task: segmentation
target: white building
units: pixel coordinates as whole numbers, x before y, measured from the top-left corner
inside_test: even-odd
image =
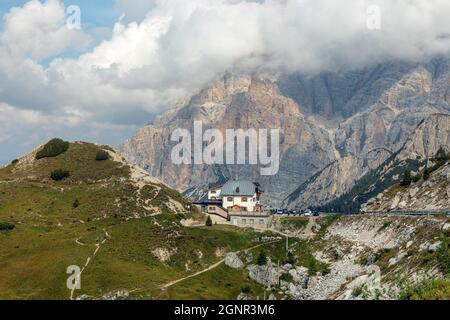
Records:
[[[259,184],[248,181],[237,181],[231,180],[223,185],[219,184],[210,185],[207,196],[207,200],[196,203],[208,214],[218,216],[234,225],[239,226],[263,228],[267,227],[270,222],[270,214],[263,212],[260,199],[263,192]]]
[[[261,212],[260,196],[263,195],[258,184],[247,181],[228,181],[221,189],[222,206],[229,212]]]
[[[221,200],[221,191],[223,184],[217,183],[219,184],[214,184],[210,185],[210,187],[208,191],[208,200],[212,201]]]

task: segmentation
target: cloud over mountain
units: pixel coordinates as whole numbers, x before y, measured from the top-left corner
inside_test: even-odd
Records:
[[[73,58],[66,58],[62,54],[84,49],[91,37],[81,30],[69,30],[65,25],[65,8],[59,0],[32,0],[22,7],[12,8],[3,18],[3,27],[0,32],[0,102],[12,109],[39,114],[42,118],[71,119],[64,124],[54,123],[51,131],[37,125],[27,127],[30,132],[46,137],[55,132],[64,132],[69,125],[74,132],[91,127],[93,132],[100,125],[105,128],[105,136],[96,137],[107,142],[112,132],[124,135],[134,128],[147,122],[153,114],[160,112],[194,89],[202,86],[219,74],[231,68],[250,70],[300,71],[310,73],[358,68],[390,60],[422,61],[438,54],[448,54],[450,50],[450,2],[443,0],[277,0],[255,1],[233,0],[140,0],[116,1],[116,8],[125,14],[114,26],[111,38],[96,45],[90,50]],[[9,109],[2,108],[0,121],[13,121]],[[372,30],[366,25],[372,21],[380,21],[379,29]]]

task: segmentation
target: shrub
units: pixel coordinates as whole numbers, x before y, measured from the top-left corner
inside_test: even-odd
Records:
[[[444,279],[428,280],[423,280],[423,281],[405,288],[400,292],[399,297],[400,300],[450,300],[450,279]]]
[[[311,256],[308,262],[306,267],[308,268],[308,273],[310,276],[314,276],[315,275],[319,272],[323,274],[327,274],[330,273],[330,269],[328,265],[328,264],[319,261],[313,256]]]
[[[410,170],[406,170],[404,173],[403,178],[400,184],[402,187],[406,187],[411,185],[412,181],[411,172]]]
[[[292,282],[294,278],[293,277],[290,273],[283,273],[280,277],[280,281],[288,282]]]
[[[75,200],[72,206],[73,206],[74,209],[78,208],[80,204],[79,200],[77,199],[75,199]]]
[[[69,171],[65,170],[58,169],[58,170],[53,171],[51,174],[51,179],[55,181],[60,181],[70,176],[70,175]]]
[[[13,159],[15,160],[12,160],[11,164],[15,165],[16,164],[20,161],[17,159]]]
[[[436,253],[438,262],[439,268],[443,274],[450,275],[450,239],[447,237],[443,237],[442,242]]]
[[[105,161],[109,159],[109,155],[106,151],[102,150],[99,150],[96,155],[96,161]]]
[[[44,158],[53,157],[55,157],[67,151],[68,150],[70,145],[69,142],[65,141],[64,140],[55,138],[55,139],[50,140],[43,148],[43,149],[37,152],[36,157],[37,160]]]
[[[0,222],[0,231],[9,231],[14,229],[15,227],[15,225],[7,222]]]
[[[359,287],[355,287],[352,291],[352,296],[354,297],[358,297],[362,295],[364,291],[364,287],[362,286],[357,286]]]
[[[175,216],[178,221],[180,221],[186,219],[186,215],[183,213],[177,213]]]
[[[430,171],[427,165],[424,169],[423,174],[423,178],[426,182],[429,179],[430,175]]]
[[[213,226],[213,224],[212,220],[210,216],[209,215],[206,221],[206,226],[211,227]]]
[[[257,264],[260,266],[263,266],[267,264],[267,256],[265,251],[263,250],[262,250],[259,255],[257,260]]]
[[[251,294],[252,292],[252,288],[251,290],[250,286],[244,286],[241,288],[241,292],[245,294]]]
[[[296,264],[297,260],[294,254],[290,251],[289,251],[287,256],[286,263],[291,264]]]

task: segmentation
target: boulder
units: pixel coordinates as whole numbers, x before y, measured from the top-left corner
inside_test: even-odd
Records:
[[[225,258],[225,265],[226,265],[231,268],[236,269],[241,269],[244,267],[244,263],[242,261],[238,256],[236,253],[232,252],[233,253],[228,253]]]
[[[269,265],[263,266],[256,265],[252,265],[248,267],[249,274],[249,278],[254,281],[262,285],[267,287],[274,286],[278,285],[279,281],[279,278],[281,275],[277,268],[272,267],[269,263]]]
[[[442,243],[443,242],[439,241],[433,244],[430,244],[428,248],[428,251],[432,252],[436,252],[438,250]]]

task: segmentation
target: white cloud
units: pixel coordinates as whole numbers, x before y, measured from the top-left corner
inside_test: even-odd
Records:
[[[11,56],[23,58],[27,57],[38,60],[54,56],[71,47],[75,49],[86,46],[90,40],[88,36],[77,30],[70,30],[66,25],[65,11],[63,5],[57,0],[47,0],[44,4],[37,0],[33,0],[20,7],[14,7],[4,17],[4,29],[0,37],[0,42],[2,49],[7,51]]]
[[[85,129],[86,123],[100,124],[113,128],[117,126],[136,126],[144,124],[152,113],[157,113],[174,103],[178,98],[203,85],[219,74],[230,68],[296,70],[311,73],[356,68],[385,61],[398,59],[416,61],[427,59],[437,54],[448,54],[450,50],[450,2],[446,0],[279,0],[254,1],[234,0],[163,0],[141,1],[137,0],[117,1],[116,7],[127,15],[117,22],[110,38],[76,59],[55,58],[45,67],[40,61],[49,59],[71,48],[84,47],[90,38],[81,31],[71,31],[65,27],[64,7],[59,0],[48,0],[44,2],[33,0],[22,7],[12,9],[4,18],[4,26],[0,34],[0,101],[24,112],[37,112],[44,116],[81,119]],[[381,30],[367,29],[367,7],[377,4],[381,10]]]

